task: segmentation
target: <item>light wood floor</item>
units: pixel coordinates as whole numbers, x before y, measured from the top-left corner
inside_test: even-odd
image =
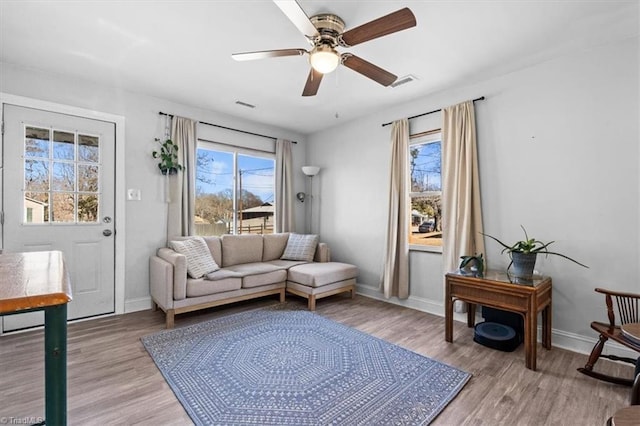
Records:
[[[525,369],[523,347],[511,353],[492,350],[472,342],[472,331],[462,323],[454,323],[454,343],[444,342],[444,318],[358,296],[354,300],[339,295],[320,300],[317,307],[317,313],[411,350],[447,363],[472,373],[473,377],[461,392],[435,420],[433,425],[602,425],[619,409],[628,405],[629,389],[601,382],[578,373],[576,368],[585,364],[586,356],[556,348],[548,352],[538,345],[538,372]],[[103,318],[69,324],[68,336],[68,417],[70,425],[143,424],[150,425],[170,424],[175,425],[192,423],[141,344],[139,337],[164,329],[164,315],[160,312],[144,311],[125,315]],[[43,331],[0,336],[0,419],[43,416]],[[176,317],[176,328],[227,314],[277,304],[272,297]],[[604,360],[597,363],[611,373],[632,375],[632,367]],[[287,308],[302,309],[305,305],[301,298],[288,297]]]

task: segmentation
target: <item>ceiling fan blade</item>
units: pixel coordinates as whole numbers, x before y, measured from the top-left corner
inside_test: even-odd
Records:
[[[274,0],[274,2],[289,19],[298,29],[303,34],[308,37],[315,37],[319,36],[318,30],[316,28],[311,22],[304,11],[296,1],[292,0]]]
[[[272,50],[251,52],[237,53],[232,54],[232,58],[238,61],[254,60],[261,59],[277,57],[292,56],[299,56],[309,52],[303,49],[282,49],[280,50]]]
[[[302,96],[315,96],[317,92],[323,76],[323,74],[319,72],[312,68],[311,67],[305,86],[303,90]]]
[[[342,54],[342,64],[347,67],[375,81],[384,86],[388,86],[394,82],[397,78],[397,76],[363,59],[348,53]]]
[[[400,31],[416,26],[416,19],[412,12],[409,8],[404,8],[397,11],[347,31],[342,34],[342,41],[349,47],[377,38]]]

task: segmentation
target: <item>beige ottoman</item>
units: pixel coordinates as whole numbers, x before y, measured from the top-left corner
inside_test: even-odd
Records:
[[[289,269],[287,278],[286,287],[287,292],[303,297],[308,299],[308,307],[311,312],[315,310],[316,299],[347,291],[351,292],[351,297],[355,296],[355,287],[358,270],[356,266],[344,263],[332,262],[314,262],[295,266]]]

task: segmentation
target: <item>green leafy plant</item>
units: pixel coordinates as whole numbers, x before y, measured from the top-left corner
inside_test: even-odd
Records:
[[[481,232],[481,234],[492,239],[500,244],[503,248],[502,253],[508,252],[512,256],[512,253],[533,254],[541,253],[547,255],[555,255],[571,261],[583,267],[587,268],[589,267],[566,255],[556,252],[549,251],[548,247],[556,241],[545,243],[534,238],[530,239],[524,226],[520,225],[523,230],[525,235],[525,239],[516,242],[512,245],[508,245],[493,236]],[[513,261],[513,257],[509,266],[510,268]]]
[[[183,165],[179,164],[178,153],[178,146],[170,139],[166,139],[163,143],[160,139],[156,138],[154,140],[160,144],[160,149],[152,152],[153,158],[160,160],[158,167],[164,175],[169,174],[176,174],[178,171],[183,169]]]

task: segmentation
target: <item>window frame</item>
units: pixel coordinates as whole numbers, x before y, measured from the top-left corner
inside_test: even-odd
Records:
[[[413,146],[426,144],[440,142],[441,152],[441,169],[440,174],[442,187],[442,131],[439,129],[435,129],[430,131],[424,132],[410,136],[407,155],[408,164],[410,164],[411,158],[411,150]],[[433,191],[415,192],[411,191],[411,168],[409,165],[408,170],[410,186],[408,194],[410,209],[410,213],[413,209],[411,208],[414,197],[441,195],[439,196],[442,197],[442,190],[438,191]],[[442,253],[443,249],[442,245],[433,245],[413,244],[409,243],[409,250],[423,252]],[[411,236],[411,229],[409,229],[409,233]],[[412,226],[410,222],[410,227]]]
[[[264,150],[248,148],[220,142],[198,139],[196,147],[196,157],[199,149],[204,149],[212,151],[224,152],[232,154],[233,162],[233,175],[232,180],[233,200],[232,198],[233,219],[231,226],[232,235],[241,235],[238,231],[239,227],[238,212],[238,197],[239,183],[238,156],[241,155],[273,160],[274,168],[273,186],[274,192],[273,202],[274,210],[274,219],[276,214],[276,200],[275,193],[276,179],[275,175],[276,163],[276,153]],[[197,183],[197,167],[196,167],[194,191],[196,191]],[[194,193],[194,199],[198,195]]]

